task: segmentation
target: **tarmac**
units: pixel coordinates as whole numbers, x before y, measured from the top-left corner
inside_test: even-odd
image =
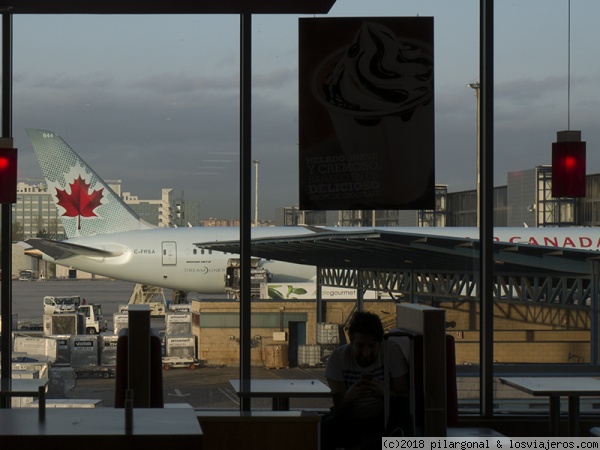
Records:
[[[59,296],[78,295],[86,299],[87,304],[101,304],[104,318],[108,323],[109,330],[113,330],[112,321],[113,315],[119,311],[119,306],[128,302],[134,288],[134,283],[102,279],[98,280],[21,281],[13,281],[12,313],[17,316],[20,323],[35,322],[42,323],[43,311],[43,297],[48,295]],[[163,390],[165,403],[187,403],[198,409],[239,409],[239,399],[229,383],[229,379],[240,379],[240,367],[208,367],[200,366],[194,370],[182,368],[163,371]],[[115,378],[106,379],[98,377],[78,377],[75,383],[75,388],[65,394],[66,399],[93,400],[105,407],[114,407]],[[251,367],[251,378],[262,379],[276,378],[285,379],[307,379],[314,378],[324,381],[324,367],[302,367],[274,369],[268,369],[264,367]],[[316,398],[299,398],[290,400],[290,409],[328,409],[332,404],[330,399]],[[252,409],[271,409],[270,399],[252,399]],[[224,296],[205,296],[195,293],[189,293],[189,300],[224,298]],[[164,319],[152,319],[152,327],[160,330],[164,325]],[[164,289],[165,300],[170,300],[173,291]],[[51,407],[53,397],[48,396],[48,406]]]
[[[180,368],[162,372],[163,376],[163,392],[165,404],[189,404],[198,409],[239,409],[239,399],[229,383],[229,379],[240,379],[239,367],[199,367],[194,370]],[[101,400],[104,407],[114,407],[115,379],[91,378],[77,378],[76,387],[64,396],[69,399]],[[324,368],[320,367],[310,368],[294,368],[268,369],[261,367],[253,367],[251,371],[251,379],[319,379],[325,382],[324,375]],[[319,410],[328,409],[332,404],[331,399],[315,398],[298,398],[290,400],[290,409],[315,409]],[[272,409],[271,400],[264,398],[252,399],[252,409]],[[52,403],[49,397],[48,404]]]

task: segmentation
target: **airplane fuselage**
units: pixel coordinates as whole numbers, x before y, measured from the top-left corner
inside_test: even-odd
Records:
[[[195,246],[197,242],[232,240],[238,239],[240,229],[233,227],[162,228],[80,237],[67,240],[64,242],[111,251],[120,256],[102,257],[74,256],[55,261],[44,254],[44,259],[84,271],[118,279],[168,288],[211,294],[225,293],[225,277],[228,261],[233,258],[239,258],[239,255],[200,249]],[[262,261],[260,265],[271,273],[274,281],[305,282],[315,277],[315,267],[276,261]],[[258,229],[252,235],[263,236],[272,236],[265,231],[281,230],[283,235],[292,230],[294,235],[300,234],[302,229],[291,229],[286,227]]]
[[[75,256],[63,259],[57,263],[100,275],[133,282],[202,293],[221,293],[225,291],[225,275],[229,258],[239,258],[239,255],[201,249],[194,245],[200,242],[227,241],[239,239],[239,227],[196,227],[192,228],[160,228],[73,238],[65,242],[111,251],[120,255],[108,257]],[[600,250],[600,232],[594,228],[495,228],[495,241],[572,249]],[[274,275],[273,281],[301,282],[311,280],[315,275],[315,267],[283,262],[262,260],[261,265]],[[433,228],[399,227],[375,229],[426,235],[440,235],[459,238],[478,239],[478,228]],[[312,230],[302,227],[261,227],[252,229],[252,238],[295,236],[313,234]],[[356,228],[330,228],[327,230],[340,232],[357,230]],[[48,260],[53,261],[51,257],[43,256]]]

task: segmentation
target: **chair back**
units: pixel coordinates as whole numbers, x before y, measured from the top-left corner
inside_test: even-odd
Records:
[[[414,429],[417,434],[423,431],[425,423],[425,413],[424,364],[424,350],[422,334],[399,328],[395,328],[386,333],[385,338],[401,347],[409,365],[409,392]],[[456,373],[455,341],[453,336],[447,334],[445,339],[446,351],[446,380],[447,426],[455,426],[458,422],[458,407]]]
[[[150,378],[150,404],[146,407],[156,408],[160,408],[164,407],[162,368],[162,348],[160,338],[156,330],[150,328],[150,372],[148,375]],[[128,348],[129,328],[123,328],[119,333],[117,341],[116,371],[115,386],[115,395],[114,408],[123,408],[125,404],[126,392],[128,388]],[[135,386],[133,388],[135,397]]]

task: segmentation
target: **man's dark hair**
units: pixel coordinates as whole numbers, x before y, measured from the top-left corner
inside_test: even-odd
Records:
[[[348,332],[351,343],[353,340],[353,336],[357,333],[373,336],[376,340],[380,342],[383,340],[384,330],[379,316],[370,312],[356,311],[351,318],[348,328]]]

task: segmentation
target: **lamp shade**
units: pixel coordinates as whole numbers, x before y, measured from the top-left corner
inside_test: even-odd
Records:
[[[13,148],[0,148],[0,203],[16,203],[17,183],[17,149]]]
[[[586,193],[586,142],[575,142],[564,141],[552,143],[552,197],[585,197]]]

